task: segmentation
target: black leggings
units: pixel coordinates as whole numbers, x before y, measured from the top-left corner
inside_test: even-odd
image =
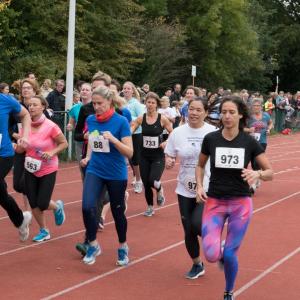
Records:
[[[254,158],[252,158],[251,163],[252,169],[256,171],[256,170],[260,170],[261,169],[256,161],[256,159]],[[267,147],[267,144],[263,143],[260,144],[265,151]]]
[[[159,182],[164,170],[165,166],[165,160],[164,156],[155,158],[149,158],[142,156],[141,159],[139,167],[140,167],[141,178],[144,185],[145,195],[146,200],[148,205],[154,206],[153,205],[153,193],[152,188],[155,188],[159,192],[161,188],[161,184],[159,187],[155,187],[154,181],[155,183],[155,181]]]
[[[9,217],[13,224],[17,227],[21,226],[21,225],[23,221],[23,215],[22,211],[18,206],[14,198],[9,195],[8,194],[7,189],[7,185],[5,181],[5,178],[8,173],[12,167],[13,163],[13,157],[0,157],[0,204],[6,211]]]
[[[13,186],[15,191],[19,193],[26,194],[25,187],[25,181],[24,176],[25,170],[24,166],[25,158],[25,153],[15,153],[13,165]]]
[[[131,165],[136,166],[138,166],[140,163],[141,158],[140,154],[142,143],[142,134],[140,133],[138,134],[134,134],[132,135],[133,149],[133,155],[131,159]]]
[[[199,243],[198,236],[201,236],[202,219],[203,207],[204,207],[203,203],[196,203],[196,198],[188,198],[178,194],[179,209],[180,211],[182,224],[184,229],[185,237],[185,242],[186,248],[189,254],[192,259],[198,258],[200,254],[200,248]]]
[[[39,177],[38,177],[31,173],[25,170],[25,176],[26,194],[28,198],[31,209],[39,208],[42,212],[43,211],[48,209],[51,198],[55,184],[56,178],[56,171],[52,173]]]

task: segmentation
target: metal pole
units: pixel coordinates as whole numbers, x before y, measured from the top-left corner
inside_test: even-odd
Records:
[[[68,42],[67,63],[66,86],[66,93],[65,110],[68,111],[72,107],[73,99],[73,91],[74,69],[74,55],[75,33],[75,29],[76,7],[76,0],[70,0],[69,3],[69,14],[68,37]],[[68,154],[69,161],[72,157],[72,133],[70,133],[68,139],[69,143]]]

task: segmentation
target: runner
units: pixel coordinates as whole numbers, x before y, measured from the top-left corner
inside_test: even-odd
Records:
[[[132,183],[134,186],[134,193],[142,193],[142,187],[143,185],[141,179],[139,166],[140,162],[140,155],[142,142],[141,127],[139,127],[132,136],[133,144],[134,151],[133,156],[130,161],[133,170],[134,178]],[[137,89],[133,83],[128,81],[124,83],[123,88],[123,92],[125,100],[126,98],[127,103],[126,107],[128,108],[131,114],[133,121],[144,113],[144,109],[142,105],[139,101],[139,95]]]
[[[10,113],[19,115],[22,125],[24,134],[22,138],[18,139],[17,144],[26,148],[27,146],[30,127],[30,116],[26,109],[19,104],[13,97],[1,93],[0,96],[0,168],[0,204],[7,213],[14,226],[19,229],[19,237],[21,241],[27,240],[29,236],[29,226],[32,216],[29,211],[22,212],[13,197],[9,196],[7,190],[7,185],[4,179],[11,169],[13,165],[14,150],[9,136],[8,127],[8,121]]]
[[[273,127],[273,123],[270,116],[267,112],[263,112],[263,100],[259,98],[253,98],[251,105],[251,114],[247,124],[247,128],[244,129],[245,132],[249,132],[251,136],[253,136],[261,145],[264,150],[266,150],[267,144],[267,136],[270,132]],[[260,180],[258,180],[252,184],[250,188],[252,195],[256,190],[260,185]],[[251,159],[252,170],[261,170],[257,163],[255,159]]]
[[[198,97],[189,101],[188,114],[188,122],[173,131],[168,140],[165,151],[166,155],[166,169],[174,168],[176,158],[180,158],[180,168],[178,177],[178,181],[176,189],[183,228],[184,228],[186,249],[193,262],[191,270],[186,274],[186,278],[191,279],[195,279],[205,274],[204,266],[200,258],[200,248],[198,236],[201,236],[201,230],[203,203],[197,203],[196,198],[196,187],[195,170],[204,136],[208,133],[216,130],[215,127],[204,122],[207,115],[208,105],[206,101]],[[204,187],[207,192],[209,176],[210,172],[208,162],[205,168]]]
[[[248,112],[247,107],[241,98],[234,96],[225,96],[222,101],[220,108],[221,116],[221,129],[215,132],[210,133],[204,138],[198,164],[196,168],[197,190],[197,201],[205,203],[204,207],[202,225],[202,236],[203,248],[206,259],[210,262],[223,262],[226,282],[224,297],[225,300],[230,300],[234,299],[233,293],[234,285],[238,269],[237,253],[247,229],[252,213],[252,200],[250,197],[250,185],[258,179],[264,180],[272,180],[273,174],[270,164],[260,144],[243,131],[248,118]],[[206,193],[202,185],[204,174],[204,168],[209,157],[211,160],[211,174],[208,192]],[[253,157],[262,169],[257,171],[246,168]],[[227,234],[223,251],[221,245],[221,238],[223,229],[226,221],[228,222],[227,229]]]
[[[133,132],[141,126],[142,130],[142,137],[143,141],[141,149],[140,172],[145,191],[145,196],[148,207],[143,216],[151,217],[155,213],[153,207],[153,193],[152,188],[156,190],[157,194],[157,206],[163,206],[165,202],[165,199],[160,179],[164,170],[165,164],[164,147],[166,143],[163,140],[163,130],[165,129],[169,132],[173,131],[172,125],[166,117],[157,112],[160,102],[159,96],[153,92],[149,92],[146,96],[145,100],[146,108],[146,113],[136,119],[132,124],[131,130]]]
[[[65,222],[64,203],[60,200],[55,202],[51,200],[52,193],[55,185],[56,175],[58,168],[58,158],[57,154],[67,148],[68,144],[58,125],[46,118],[43,112],[47,107],[48,103],[42,96],[33,96],[28,102],[28,107],[32,122],[29,137],[29,144],[26,150],[19,145],[15,151],[22,152],[26,151],[25,164],[25,190],[34,216],[40,228],[39,233],[33,237],[33,242],[41,242],[50,239],[50,232],[46,225],[44,210],[53,210],[56,225],[61,225]]]
[[[86,236],[89,243],[86,254],[83,259],[84,264],[95,264],[96,256],[100,254],[101,250],[96,238],[98,225],[97,210],[97,203],[105,184],[109,195],[112,213],[115,223],[119,241],[117,265],[123,266],[129,263],[128,253],[129,249],[126,241],[127,227],[127,221],[124,213],[125,209],[125,202],[124,200],[128,174],[125,157],[130,158],[133,152],[131,135],[129,125],[126,119],[115,112],[113,105],[114,92],[105,87],[101,87],[93,91],[92,100],[96,115],[95,114],[87,118],[87,123],[89,138],[89,146],[86,158],[82,160],[83,166],[87,166],[83,190],[83,198],[82,207],[84,224],[86,229]]]

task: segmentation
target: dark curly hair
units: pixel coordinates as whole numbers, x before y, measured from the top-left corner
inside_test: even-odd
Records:
[[[242,117],[239,122],[239,130],[241,131],[246,127],[247,121],[250,115],[249,116],[249,111],[247,106],[243,100],[240,97],[236,96],[225,96],[222,100],[220,107],[220,115],[222,112],[222,108],[225,102],[231,102],[235,104],[238,110],[238,113],[243,116]],[[224,127],[221,119],[221,124],[220,128],[224,128]]]

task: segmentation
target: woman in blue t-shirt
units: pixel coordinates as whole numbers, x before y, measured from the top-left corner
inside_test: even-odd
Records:
[[[95,110],[95,114],[88,117],[86,121],[89,135],[89,140],[87,156],[81,162],[83,166],[87,165],[83,191],[83,200],[82,204],[83,218],[86,230],[86,234],[89,244],[86,254],[82,261],[87,264],[93,264],[101,250],[96,238],[98,225],[97,218],[97,203],[104,186],[106,185],[110,199],[112,213],[115,223],[120,245],[118,251],[118,257],[117,264],[121,266],[127,265],[129,261],[128,254],[128,248],[126,240],[127,226],[127,221],[124,213],[125,209],[125,203],[124,198],[127,185],[128,174],[125,157],[130,158],[133,153],[132,139],[129,125],[127,119],[115,112],[113,103],[114,97],[114,93],[106,87],[101,87],[93,91],[92,98],[93,106]]]
[[[5,178],[11,169],[13,165],[14,150],[9,136],[8,125],[9,114],[16,114],[21,119],[24,135],[18,139],[17,144],[25,148],[28,146],[28,137],[31,123],[29,114],[25,108],[21,106],[17,100],[10,96],[0,93],[0,204],[6,211],[11,221],[19,230],[20,241],[24,241],[27,240],[29,236],[29,226],[32,216],[29,211],[22,212],[22,211],[18,206],[15,200],[7,193],[7,185],[5,181]]]
[[[273,127],[273,123],[269,114],[263,111],[263,104],[262,99],[258,98],[253,98],[251,105],[251,114],[249,120],[248,118],[247,126],[244,130],[245,132],[249,132],[251,136],[253,136],[260,144],[266,151],[267,143],[267,136],[270,132]],[[252,168],[254,170],[261,170],[254,157],[251,162]],[[251,187],[251,191],[253,194],[260,184],[258,179]]]

